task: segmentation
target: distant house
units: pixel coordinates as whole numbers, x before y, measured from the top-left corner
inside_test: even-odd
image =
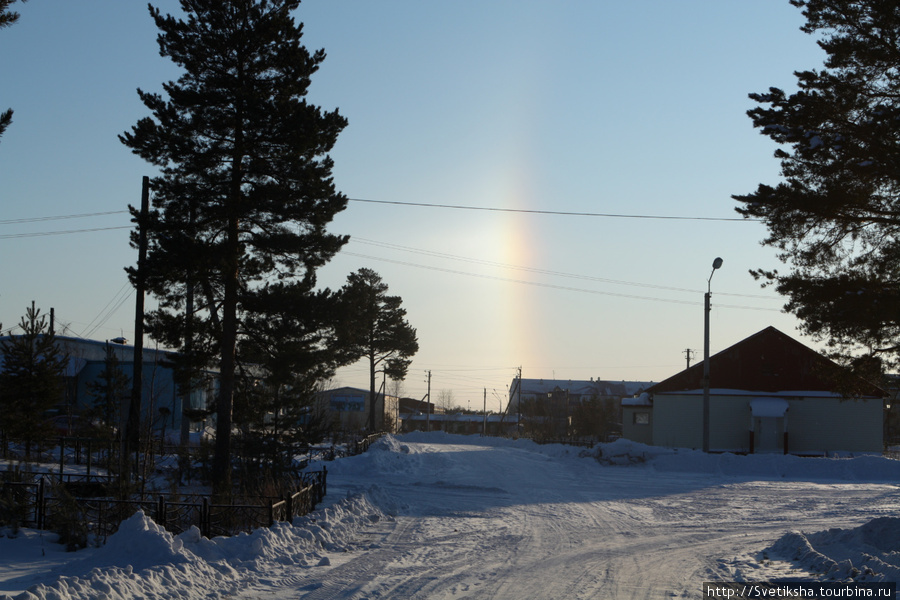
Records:
[[[203,413],[217,391],[218,379],[213,372],[208,373],[201,385],[186,398],[179,394],[167,359],[172,356],[173,352],[144,348],[142,354],[142,386],[141,421],[149,426],[156,435],[180,432],[184,426],[186,433],[192,424],[183,417],[186,408],[189,414],[191,410]],[[57,407],[60,422],[83,413],[95,403],[91,388],[101,382],[100,375],[106,368],[106,349],[109,344],[118,362],[118,368],[128,381],[128,390],[123,399],[125,406],[120,408],[121,420],[127,413],[127,404],[130,400],[130,383],[133,373],[134,347],[129,345],[56,335],[57,345],[67,359],[67,368],[63,375],[65,382],[65,392]],[[0,371],[4,367],[0,356]]]
[[[520,432],[529,437],[575,437],[607,438],[621,433],[621,400],[640,394],[650,386],[652,382],[629,381],[533,379],[516,378],[511,382],[508,413],[516,416],[520,425]]]
[[[883,419],[885,392],[879,387],[847,374],[837,364],[774,328],[769,327],[710,357],[709,428],[709,451],[749,453],[770,452],[819,455],[835,452],[882,452]],[[648,388],[644,393],[623,402],[623,436],[629,439],[653,445],[699,449],[703,447],[703,366],[702,362]]]
[[[330,416],[335,427],[342,432],[351,433],[358,433],[366,430],[371,403],[369,390],[351,387],[342,387],[320,392],[317,396],[318,410],[323,411]],[[376,394],[375,401],[375,431],[394,430],[397,425],[399,404],[396,396]]]
[[[405,432],[416,431],[442,431],[450,433],[466,434],[511,435],[515,434],[517,430],[516,415],[466,413],[448,414],[429,414],[418,413],[401,415],[401,431]]]
[[[429,401],[412,398],[399,398],[398,403],[399,414],[401,419],[406,415],[423,414],[429,413],[433,414],[437,411],[435,405]]]

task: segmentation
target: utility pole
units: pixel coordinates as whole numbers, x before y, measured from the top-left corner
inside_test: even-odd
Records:
[[[486,400],[486,387],[484,388],[483,411],[483,437],[487,435],[487,423]]]
[[[521,425],[521,406],[522,370],[521,365],[518,369],[517,378],[517,405],[517,432],[518,434],[518,429]]]
[[[689,349],[685,349],[684,353],[686,356],[686,362],[687,360],[686,368],[690,368],[691,361],[693,350]]]
[[[431,379],[431,370],[427,371],[428,376],[427,383],[427,392],[426,396],[427,400],[426,409],[426,431],[430,431],[430,420],[431,406],[432,406],[430,397]]]
[[[142,184],[141,207],[137,225],[139,236],[139,252],[136,276],[135,336],[133,361],[132,388],[125,430],[123,438],[123,460],[126,465],[130,465],[131,453],[137,453],[139,444],[139,431],[142,384],[143,325],[144,311],[145,264],[147,251],[147,234],[146,227],[149,211],[149,177],[143,176]]]

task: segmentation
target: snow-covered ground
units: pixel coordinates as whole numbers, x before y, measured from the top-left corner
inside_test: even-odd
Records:
[[[758,581],[772,579],[898,581],[900,571],[900,462],[880,457],[830,458],[716,455],[652,448],[622,441],[590,450],[501,439],[419,433],[381,439],[365,454],[329,463],[327,503],[310,517],[232,538],[204,539],[194,530],[175,538],[138,513],[102,546],[68,554],[47,535],[25,530],[16,539],[0,538],[0,598],[47,599],[189,598],[290,599],[553,599],[700,598],[703,581]]]

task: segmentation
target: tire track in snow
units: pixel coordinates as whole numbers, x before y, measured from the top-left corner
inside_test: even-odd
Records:
[[[702,581],[731,579],[735,572],[728,559],[762,549],[793,527],[818,529],[859,522],[897,509],[897,487],[877,484],[821,483],[744,479],[686,473],[659,473],[647,468],[602,466],[593,461],[556,460],[526,449],[493,448],[483,453],[469,446],[410,444],[415,471],[396,479],[383,477],[377,482],[401,509],[392,523],[375,524],[359,535],[374,542],[371,548],[335,558],[336,566],[310,570],[310,580],[284,597],[318,600],[353,600],[390,598],[439,600],[618,599],[699,598]]]

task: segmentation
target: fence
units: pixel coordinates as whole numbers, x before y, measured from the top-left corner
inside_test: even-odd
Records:
[[[37,477],[32,481],[5,481],[0,488],[0,521],[14,522],[19,525],[43,529],[54,523],[75,519],[82,524],[88,534],[99,540],[104,540],[116,531],[121,521],[141,510],[158,524],[176,535],[196,526],[204,536],[230,535],[272,525],[277,521],[288,521],[311,512],[323,500],[327,490],[327,469],[304,473],[295,492],[283,498],[257,498],[250,502],[215,503],[205,496],[181,497],[163,494],[139,499],[120,500],[108,498],[79,497],[72,494],[83,481],[63,482],[65,493],[50,491],[55,474],[31,474],[18,472],[19,477]]]
[[[177,534],[196,526],[204,536],[230,535],[272,525],[278,521],[290,521],[295,517],[311,513],[327,494],[327,469],[300,474],[295,483],[296,491],[282,498],[256,498],[246,502],[216,503],[210,497],[163,494],[135,499],[119,500],[106,497],[116,483],[113,476],[91,472],[91,464],[98,464],[93,459],[95,448],[85,444],[76,450],[74,462],[88,466],[85,473],[64,473],[63,468],[66,462],[65,445],[61,444],[59,456],[59,472],[30,472],[17,469],[0,473],[0,525],[14,523],[20,526],[44,529],[65,519],[76,520],[94,539],[104,540],[115,532],[121,522],[140,510],[170,532]],[[374,434],[347,444],[346,450],[336,451],[332,446],[330,458],[364,453],[382,434]]]

